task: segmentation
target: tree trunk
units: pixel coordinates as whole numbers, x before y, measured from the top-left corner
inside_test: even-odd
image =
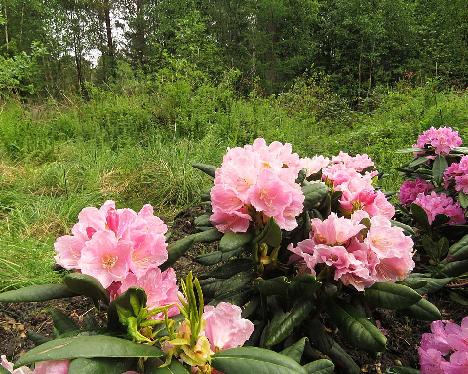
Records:
[[[134,45],[136,61],[136,65],[140,67],[144,67],[145,63],[145,46],[146,42],[145,33],[144,7],[144,0],[136,0],[136,15],[135,24]]]
[[[103,63],[105,71],[105,75],[106,81],[109,76],[114,77],[116,73],[115,54],[115,50],[113,38],[112,33],[112,27],[110,13],[111,9],[111,5],[109,0],[103,0],[101,6],[100,12],[99,12],[101,20],[105,25],[106,43],[106,47],[104,52],[103,50]]]
[[[3,6],[5,22],[4,27],[5,37],[6,49],[8,52],[9,48],[9,37],[8,24],[8,20],[7,5],[5,1],[4,4],[4,8]]]

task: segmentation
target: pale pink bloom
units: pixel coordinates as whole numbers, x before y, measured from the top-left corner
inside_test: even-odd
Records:
[[[323,180],[327,181],[327,180],[332,182],[334,187],[341,185],[349,181],[354,178],[360,178],[363,176],[353,168],[347,168],[344,164],[339,163],[333,164],[327,167],[322,169],[322,176]]]
[[[70,361],[68,360],[62,360],[58,361],[47,361],[36,363],[35,368],[33,373],[36,374],[67,374],[69,369]]]
[[[303,204],[305,199],[303,194],[299,186],[295,184],[290,190],[291,199],[291,203],[283,210],[282,214],[273,216],[279,227],[287,231],[291,231],[298,226],[297,225],[296,217],[302,212],[303,208]]]
[[[442,127],[437,129],[433,127],[425,131],[419,135],[416,144],[412,146],[418,148],[423,148],[429,147],[434,150],[435,153],[439,155],[445,155],[449,154],[452,149],[458,147],[462,144],[462,140],[459,135],[458,132],[448,127]]]
[[[315,247],[315,242],[311,239],[307,239],[300,242],[295,246],[291,243],[288,247],[288,250],[292,252],[293,254],[290,259],[290,263],[296,263],[298,259],[302,259],[310,273],[314,276],[316,275],[315,268],[318,262],[317,252],[314,251]]]
[[[0,358],[0,365],[10,373],[13,374],[33,374],[33,371],[29,368],[25,366],[19,367],[21,368],[14,369],[14,363],[8,361],[5,355],[1,355]]]
[[[371,286],[375,281],[371,276],[368,268],[361,263],[361,266],[351,265],[347,272],[340,275],[339,280],[345,285],[349,286],[353,286],[356,290],[360,291],[364,291],[364,289]]]
[[[347,268],[355,257],[349,254],[345,247],[341,246],[331,246],[320,244],[315,246],[314,250],[316,253],[317,261],[320,263],[324,263],[329,266],[333,266],[337,272]]]
[[[229,231],[236,232],[245,232],[248,230],[252,217],[248,214],[246,209],[244,208],[239,211],[234,212],[230,214],[219,211],[214,211],[212,215],[210,216],[210,220],[215,226],[219,231],[224,233]]]
[[[88,239],[80,235],[65,235],[57,239],[54,246],[56,253],[55,260],[57,264],[68,270],[70,270],[78,268],[78,263],[81,257],[81,253],[83,248],[85,244]]]
[[[340,153],[332,158],[332,163],[342,163],[346,168],[350,168],[360,172],[366,169],[374,167],[374,163],[368,155],[366,154],[351,156],[347,153],[340,151]]]
[[[339,245],[345,243],[360,232],[365,226],[361,224],[344,217],[338,217],[335,213],[331,213],[325,220],[315,219],[311,219],[312,230],[311,234],[314,242],[318,244]]]
[[[253,206],[258,212],[262,212],[269,217],[274,217],[283,213],[284,209],[293,201],[289,190],[291,187],[282,182],[273,172],[268,169],[266,169],[261,172],[257,183],[254,188],[250,197],[250,201]]]
[[[306,173],[306,177],[308,177],[319,172],[320,171],[324,168],[328,166],[330,162],[330,159],[321,155],[317,155],[311,158],[303,158],[301,161],[301,168],[305,169]]]
[[[375,281],[389,282],[400,281],[405,279],[414,267],[416,265],[412,259],[412,255],[404,254],[400,257],[389,257],[380,259],[378,264],[375,267],[375,272],[374,277]]]
[[[146,233],[135,237],[132,244],[133,248],[134,248],[130,255],[129,268],[138,278],[143,276],[151,269],[156,269],[168,259],[167,244],[163,235],[159,234]]]
[[[224,213],[230,214],[238,210],[243,207],[245,203],[238,196],[234,189],[224,184],[218,184],[212,187],[210,194],[211,196],[211,201],[214,206],[216,206],[216,210],[218,210]]]
[[[434,220],[438,214],[443,214],[450,217],[449,225],[450,224],[454,225],[459,224],[464,224],[466,220],[464,214],[464,212],[459,203],[454,201],[451,197],[443,193],[439,194],[433,191],[430,195],[419,194],[413,203],[418,205],[423,208],[426,213],[430,225]]]
[[[221,301],[216,307],[207,305],[204,309],[203,319],[206,321],[204,333],[211,345],[211,349],[215,352],[241,346],[249,339],[254,330],[254,324],[249,320],[241,317],[241,308],[235,305]]]
[[[170,308],[168,313],[170,317],[178,314],[178,289],[176,275],[174,269],[170,268],[163,272],[158,268],[149,270],[143,277],[138,279],[134,274],[129,273],[126,279],[123,281],[119,290],[119,294],[123,293],[131,287],[139,287],[145,290],[147,297],[147,304],[150,310],[159,307],[174,304],[174,306]],[[156,318],[162,318],[163,314],[159,314]]]
[[[401,185],[399,193],[399,199],[402,205],[407,205],[413,203],[419,193],[427,194],[433,190],[434,186],[430,183],[422,179],[418,179],[414,180],[407,180]]]
[[[386,217],[387,219],[391,219],[395,214],[395,209],[393,205],[388,201],[384,193],[380,191],[376,191],[375,197],[372,203],[367,205],[363,206],[363,210],[367,211],[370,216],[376,216],[378,215]]]
[[[78,264],[82,273],[92,276],[99,280],[105,289],[109,287],[113,281],[120,281],[124,280],[128,273],[129,267],[131,248],[131,243],[127,241],[118,241],[113,232],[109,231],[98,231],[93,236],[84,246],[81,257]]]

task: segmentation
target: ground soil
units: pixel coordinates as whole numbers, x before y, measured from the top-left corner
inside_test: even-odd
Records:
[[[35,345],[27,337],[27,332],[30,331],[47,336],[53,335],[53,327],[51,319],[47,312],[52,308],[56,308],[69,315],[81,326],[85,323],[87,314],[93,316],[103,323],[104,319],[103,313],[97,310],[89,300],[80,297],[76,297],[71,299],[37,303],[0,304],[0,353],[15,360],[23,353]],[[418,363],[417,349],[422,333],[429,331],[429,323],[415,320],[392,311],[377,310],[375,317],[380,327],[387,337],[387,351],[374,357],[352,347],[336,333],[335,338],[346,350],[361,367],[361,371],[365,373],[383,373],[387,368],[398,365],[417,367]],[[442,319],[449,319],[458,322],[466,315],[466,308],[450,300],[443,291],[430,297],[430,301],[438,306],[442,314]],[[179,239],[186,234],[194,232],[193,218],[204,211],[202,207],[197,207],[182,212],[175,218],[171,233],[170,241]],[[211,246],[201,245],[195,245],[175,266],[176,271],[180,277],[186,274],[191,270],[196,274],[206,269],[194,262],[193,257],[211,250]]]

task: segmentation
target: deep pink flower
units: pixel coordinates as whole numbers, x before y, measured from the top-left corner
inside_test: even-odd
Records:
[[[204,333],[211,345],[211,349],[215,352],[241,346],[249,339],[254,330],[254,324],[249,320],[241,317],[241,308],[235,305],[221,301],[216,307],[207,305],[204,309],[203,319],[206,321]]]
[[[413,203],[422,207],[426,213],[430,225],[434,220],[438,214],[443,214],[450,217],[449,225],[450,224],[454,225],[459,224],[464,224],[466,220],[464,214],[463,210],[458,202],[456,202],[449,196],[443,193],[438,194],[434,191],[429,195],[419,194]]]
[[[82,273],[92,276],[100,281],[104,288],[109,287],[113,281],[121,281],[125,279],[129,271],[129,267],[131,248],[131,243],[127,241],[118,241],[114,234],[109,231],[97,231],[90,240],[85,243],[78,265]]]
[[[34,370],[33,374],[67,374],[69,369],[70,361],[66,360],[61,360],[59,361],[46,361],[37,363]]]
[[[444,184],[447,189],[450,186],[452,181],[456,191],[468,194],[468,156],[463,156],[459,163],[453,163],[445,170],[444,175]]]
[[[149,270],[143,277],[138,279],[134,274],[130,273],[124,281],[123,281],[118,293],[122,294],[131,287],[139,287],[144,289],[147,296],[147,304],[150,309],[173,304],[175,305],[170,308],[168,314],[171,317],[180,313],[177,306],[179,302],[178,297],[178,289],[176,275],[174,269],[170,268],[163,272],[158,268]],[[163,314],[159,314],[156,318],[162,318]]]
[[[434,186],[430,183],[422,179],[418,179],[414,180],[407,180],[401,185],[399,195],[399,199],[402,205],[407,205],[413,203],[419,193],[427,194],[433,190]]]
[[[462,144],[462,140],[459,135],[458,132],[448,127],[442,127],[437,129],[433,127],[425,131],[419,135],[416,144],[412,146],[418,148],[423,148],[429,147],[434,150],[435,153],[439,155],[445,155],[449,154],[452,149],[458,147]]]

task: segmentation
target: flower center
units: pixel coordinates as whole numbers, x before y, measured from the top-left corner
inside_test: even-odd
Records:
[[[119,257],[108,254],[102,257],[102,267],[105,269],[110,269],[114,267]]]

